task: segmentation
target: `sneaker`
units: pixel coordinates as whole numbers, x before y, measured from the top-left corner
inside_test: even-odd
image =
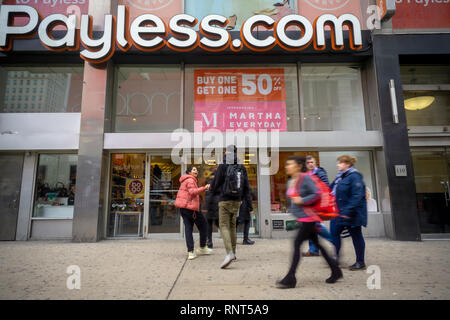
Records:
[[[244,239],[243,241],[243,245],[253,245],[255,242],[249,239]]]
[[[204,247],[203,247],[199,249],[197,249],[197,253],[200,255],[208,255],[212,254],[213,250],[211,249],[206,246]]]
[[[196,258],[197,256],[195,252],[194,251],[190,251],[189,253],[188,251],[188,260],[192,260]]]
[[[227,254],[225,257],[225,258],[221,266],[221,269],[223,269],[227,267],[231,264],[232,260],[233,254]]]
[[[236,255],[233,253],[229,254],[231,255],[231,259],[233,260],[237,260]]]

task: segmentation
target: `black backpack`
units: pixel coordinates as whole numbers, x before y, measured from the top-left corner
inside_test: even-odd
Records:
[[[240,197],[243,193],[244,183],[244,173],[245,167],[238,164],[228,164],[226,170],[226,174],[223,189],[223,194],[226,196],[236,197]]]

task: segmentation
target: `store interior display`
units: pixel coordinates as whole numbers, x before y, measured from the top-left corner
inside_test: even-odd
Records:
[[[284,166],[286,161],[289,156],[295,155],[303,157],[310,155],[314,157],[320,165],[320,161],[318,152],[280,152],[279,157],[278,172],[274,175],[270,176],[271,182],[271,213],[288,213],[288,207],[286,195],[286,190],[287,178],[285,172]]]
[[[36,183],[35,200],[33,218],[53,218],[72,219],[75,199],[76,170],[77,164],[77,155],[40,154],[39,159],[38,171]]]

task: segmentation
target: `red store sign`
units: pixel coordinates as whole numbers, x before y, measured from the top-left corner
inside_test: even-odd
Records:
[[[392,21],[394,29],[439,29],[450,28],[450,0],[396,0],[396,11]]]

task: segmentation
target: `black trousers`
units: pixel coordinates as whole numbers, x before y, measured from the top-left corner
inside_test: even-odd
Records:
[[[238,227],[240,224],[244,224],[243,235],[243,239],[245,240],[249,239],[249,235],[250,223],[252,221],[248,220],[243,220],[239,218],[238,217],[236,226]]]
[[[287,276],[286,277],[291,279],[295,279],[296,270],[300,261],[301,253],[300,249],[302,244],[305,240],[311,240],[319,249],[322,255],[330,267],[333,272],[338,268],[336,260],[330,256],[326,250],[321,246],[318,240],[318,236],[315,227],[315,222],[303,222],[299,228],[298,233],[294,242],[294,251],[291,265]]]
[[[215,224],[218,229],[219,227],[219,220],[217,219],[209,219],[207,220],[208,224],[208,233],[207,238],[208,243],[212,243],[212,236],[213,228],[213,224]]]
[[[200,235],[200,247],[206,246],[207,236],[207,222],[205,218],[201,212],[195,212],[195,219],[194,216],[194,211],[182,208],[181,207],[180,212],[184,222],[185,230],[185,235],[188,252],[192,251],[194,250],[193,229],[195,223],[199,231]]]

